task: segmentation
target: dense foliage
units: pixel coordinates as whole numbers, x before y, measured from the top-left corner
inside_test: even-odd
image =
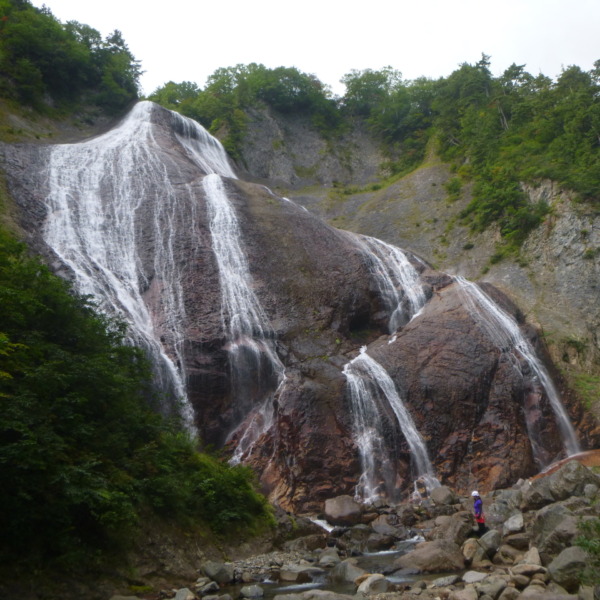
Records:
[[[74,566],[98,556],[113,554],[133,534],[142,514],[153,514],[189,525],[202,524],[219,533],[268,523],[270,516],[265,499],[254,491],[251,472],[243,467],[228,467],[210,456],[199,454],[177,423],[170,423],[149,408],[150,387],[148,365],[140,351],[123,343],[123,328],[96,312],[88,299],[71,294],[66,283],[54,276],[5,232],[0,230],[0,432],[0,487],[3,491],[3,508],[0,514],[0,563],[29,561]]]
[[[600,585],[600,519],[596,518],[594,519],[582,520],[579,525],[580,530],[582,534],[575,542],[586,551],[588,555],[588,561],[582,577],[582,582],[589,585]]]
[[[556,181],[577,194],[578,198],[596,205],[600,203],[600,60],[592,71],[586,72],[575,66],[567,67],[554,81],[543,75],[533,76],[526,71],[524,65],[512,65],[498,78],[491,75],[489,57],[484,55],[475,65],[465,63],[447,77],[434,80],[422,78],[406,82],[395,69],[352,71],[342,78],[347,90],[342,98],[333,98],[328,88],[311,75],[283,67],[271,69],[255,64],[217,70],[208,80],[204,90],[192,83],[168,83],[154,92],[151,99],[198,120],[215,133],[226,125],[228,133],[226,145],[235,157],[238,150],[249,108],[262,102],[283,113],[300,113],[310,116],[327,136],[341,131],[353,120],[363,120],[382,142],[390,157],[386,168],[401,174],[423,162],[428,141],[437,139],[440,155],[455,166],[457,176],[450,184],[449,199],[458,197],[464,182],[473,181],[474,199],[462,215],[478,230],[497,222],[507,247],[518,247],[530,231],[539,224],[549,209],[545,204],[531,205],[522,189],[522,183],[534,184],[546,178]]]
[[[315,76],[306,74],[293,67],[279,67],[271,70],[260,64],[251,64],[219,69],[210,76],[203,90],[191,82],[176,83],[169,82],[154,92],[149,99],[198,121],[213,133],[224,129],[223,144],[235,158],[238,154],[239,143],[245,131],[246,119],[245,110],[262,101],[282,113],[308,115],[319,130],[326,135],[335,130],[342,122],[330,92]]]
[[[109,111],[118,111],[138,96],[138,82],[141,72],[139,64],[130,52],[119,31],[115,31],[104,39],[94,28],[73,21],[63,25],[47,8],[37,9],[27,0],[0,0],[0,96],[13,98],[40,109],[50,100],[55,104],[71,103],[84,99]]]

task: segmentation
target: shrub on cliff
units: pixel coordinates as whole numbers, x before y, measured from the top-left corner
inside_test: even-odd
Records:
[[[588,584],[595,585],[600,585],[600,518],[584,520],[580,524],[580,529],[583,533],[577,540],[577,545],[583,548],[587,553],[589,558],[587,566],[584,572],[582,581]]]

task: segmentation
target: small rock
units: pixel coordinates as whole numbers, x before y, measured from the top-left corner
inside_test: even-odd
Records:
[[[448,600],[478,600],[478,595],[476,590],[473,585],[468,585],[462,590],[456,590],[451,592],[448,597]]]
[[[192,591],[187,588],[178,589],[175,595],[174,600],[195,600],[196,596],[195,595]]]
[[[523,514],[520,512],[510,517],[504,524],[503,527],[503,533],[505,536],[510,534],[519,532],[523,530],[524,524]]]
[[[468,584],[471,583],[476,583],[481,581],[488,577],[488,574],[475,571],[467,571],[463,576],[461,580]]]
[[[492,575],[484,582],[478,586],[478,593],[492,598],[492,600],[496,600],[507,587],[507,582],[504,578],[496,577]]]
[[[371,595],[372,594],[385,593],[389,590],[390,584],[389,580],[380,574],[372,574],[363,581],[359,586],[357,592],[359,594]]]
[[[319,566],[326,568],[330,568],[340,563],[341,561],[340,557],[336,548],[329,548],[322,552],[318,562]]]
[[[594,588],[591,586],[581,585],[578,592],[578,600],[594,600]]]
[[[498,598],[498,600],[516,600],[520,595],[520,591],[516,588],[512,586],[507,586],[502,592]]]
[[[449,576],[443,577],[433,580],[431,584],[434,587],[447,587],[455,584],[462,579],[457,575],[451,575]]]
[[[593,483],[589,483],[584,486],[584,490],[583,493],[585,497],[591,500],[593,500],[598,494],[599,489],[598,485],[597,485]]]
[[[520,600],[524,600],[527,598],[538,597],[545,593],[545,588],[537,585],[530,585],[524,589],[519,597]]]
[[[213,592],[218,592],[220,589],[218,583],[217,583],[213,581],[199,589],[199,592],[202,596],[209,595]]]
[[[510,570],[513,575],[523,575],[531,577],[535,574],[540,573],[546,573],[546,568],[538,564],[521,563],[512,567]]]
[[[517,549],[522,551],[526,551],[529,547],[530,539],[530,535],[524,532],[522,533],[517,533],[508,535],[504,539],[504,543],[505,543]]]
[[[248,586],[243,586],[240,591],[240,595],[245,598],[251,598],[249,599],[257,598],[261,598],[264,596],[264,592],[263,588],[257,585],[250,585]]]
[[[524,575],[516,574],[511,577],[511,582],[513,582],[516,588],[521,589],[521,590],[528,586],[530,582],[530,578]]]
[[[329,579],[334,582],[353,582],[366,572],[364,570],[356,565],[357,559],[351,558],[343,561],[334,567],[328,574]]]
[[[542,564],[538,549],[533,546],[523,557],[521,560],[522,563],[527,564],[538,565],[542,565]]]
[[[521,560],[523,556],[523,552],[507,544],[502,544],[494,557],[494,563],[497,564],[507,565],[511,565]]]

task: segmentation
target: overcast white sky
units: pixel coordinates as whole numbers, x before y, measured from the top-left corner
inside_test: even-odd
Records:
[[[60,21],[76,20],[99,30],[103,36],[118,28],[145,72],[141,80],[145,95],[168,81],[192,81],[203,87],[207,77],[220,67],[257,62],[269,67],[294,66],[306,73],[312,73],[339,95],[345,90],[338,80],[352,69],[379,69],[388,65],[402,72],[405,79],[447,76],[462,62],[476,63],[483,52],[491,56],[491,69],[496,76],[512,63],[525,64],[530,73],[556,77],[564,66],[575,65],[589,71],[600,57],[600,0],[357,0],[306,0],[291,3],[279,0],[169,0],[162,2],[147,0],[32,0],[35,6],[47,5]]]

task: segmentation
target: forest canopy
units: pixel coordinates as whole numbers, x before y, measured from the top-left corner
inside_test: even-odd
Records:
[[[492,75],[489,56],[484,55],[476,64],[464,63],[446,78],[404,80],[400,72],[392,68],[353,70],[342,78],[347,90],[342,97],[334,97],[330,89],[314,76],[292,68],[271,69],[256,63],[219,69],[209,77],[203,89],[193,82],[169,82],[150,95],[150,99],[197,120],[222,138],[233,157],[238,157],[250,108],[263,104],[280,113],[305,114],[325,137],[336,136],[357,120],[364,122],[381,142],[390,158],[387,168],[400,175],[418,166],[423,161],[428,143],[435,139],[441,157],[454,166],[456,176],[449,184],[450,194],[458,194],[463,183],[474,182],[474,200],[462,215],[478,230],[497,222],[507,244],[517,247],[549,210],[544,204],[530,205],[520,185],[550,178],[576,194],[576,198],[598,206],[600,202],[600,60],[589,73],[576,66],[565,67],[555,80],[541,74],[534,76],[522,65],[513,64],[498,76]]]
[[[27,0],[0,0],[0,96],[17,100],[39,109],[50,103],[54,105],[68,105],[81,100],[100,106],[108,112],[117,112],[138,96],[139,91],[140,63],[133,57],[120,32],[116,30],[103,39],[98,31],[89,26],[73,21],[64,24],[54,17],[48,8],[36,8]]]

